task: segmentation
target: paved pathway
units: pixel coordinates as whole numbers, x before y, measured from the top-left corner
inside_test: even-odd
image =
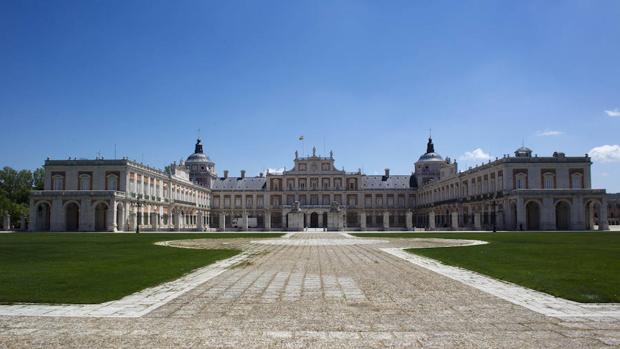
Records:
[[[386,242],[353,244],[333,240],[355,240],[342,234],[317,233],[313,234],[294,234],[287,237],[291,244],[252,243],[249,239],[218,243],[246,249],[251,257],[141,317],[135,318],[0,316],[0,347],[167,347],[176,346],[248,348],[261,347],[345,347],[360,348],[381,346],[439,348],[449,347],[554,348],[587,348],[620,346],[620,321],[613,319],[556,318],[543,315],[417,265],[380,249],[443,244],[441,240],[390,239]],[[208,248],[215,243],[208,241],[185,241],[171,244]]]

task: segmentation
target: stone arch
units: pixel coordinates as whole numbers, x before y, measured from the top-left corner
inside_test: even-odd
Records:
[[[50,231],[51,227],[51,203],[47,201],[41,201],[36,204],[35,211],[36,213],[35,218],[35,222],[32,222],[33,226],[36,231]]]
[[[560,200],[556,202],[555,206],[556,230],[570,230],[570,224],[571,218],[570,214],[571,208],[570,202],[566,200]]]
[[[101,201],[96,203],[95,204],[94,210],[95,214],[95,220],[94,225],[95,231],[106,231],[107,229],[106,225],[108,212],[107,212],[109,207],[107,203]]]
[[[526,230],[540,230],[541,210],[541,205],[538,201],[534,200],[530,200],[525,204],[526,216]]]
[[[79,226],[80,206],[78,202],[74,201],[70,201],[64,204],[65,218],[65,231],[79,231]]]

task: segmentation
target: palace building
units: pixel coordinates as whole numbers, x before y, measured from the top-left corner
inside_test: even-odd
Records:
[[[185,161],[171,164],[166,172],[127,159],[61,160],[45,160],[45,190],[32,192],[30,206],[29,231],[133,231],[138,227],[143,230],[185,231],[282,230],[298,231],[308,228],[339,230],[571,230],[608,229],[608,197],[604,189],[592,189],[590,171],[592,160],[587,156],[570,156],[557,152],[550,156],[532,155],[532,150],[522,146],[515,153],[460,172],[457,163],[435,152],[433,141],[429,137],[426,150],[414,164],[412,174],[393,175],[388,168],[383,175],[367,175],[360,171],[350,172],[337,169],[332,151],[328,156],[318,156],[314,148],[311,156],[300,156],[296,151],[292,169],[278,173],[263,173],[253,177],[242,171],[238,177],[230,176],[228,171],[223,171],[223,176],[217,177],[214,162],[205,154],[200,139],[196,143],[194,152]]]

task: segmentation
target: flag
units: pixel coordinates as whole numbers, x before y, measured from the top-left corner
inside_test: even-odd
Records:
[[[303,135],[299,137],[299,141],[303,141],[304,140],[304,136]]]

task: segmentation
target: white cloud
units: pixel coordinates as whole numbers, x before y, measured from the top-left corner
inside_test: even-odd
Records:
[[[491,158],[490,154],[485,152],[485,151],[480,148],[476,148],[476,149],[464,153],[459,159],[459,160],[464,161],[473,161],[488,160]]]
[[[554,130],[546,130],[544,131],[537,131],[536,134],[537,136],[541,136],[545,137],[550,136],[556,136],[561,135],[565,132]]]
[[[604,145],[595,147],[590,150],[588,154],[593,160],[603,162],[620,162],[620,145]]]
[[[608,116],[613,117],[620,117],[620,109],[616,108],[612,110],[605,110],[605,112]]]
[[[284,168],[269,168],[265,170],[265,173],[278,174],[282,174],[284,172]]]

